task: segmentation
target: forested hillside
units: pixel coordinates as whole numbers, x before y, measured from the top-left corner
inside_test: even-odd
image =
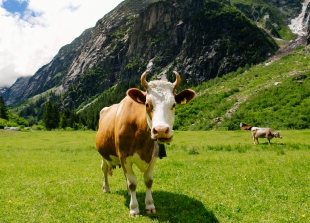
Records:
[[[11,127],[24,126],[24,127],[29,125],[29,123],[24,119],[20,117],[8,109],[7,106],[6,106],[2,96],[0,96],[0,129],[2,129],[5,127],[9,126]]]

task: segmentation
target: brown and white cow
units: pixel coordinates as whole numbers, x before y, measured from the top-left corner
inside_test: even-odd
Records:
[[[251,129],[253,141],[255,145],[257,140],[258,145],[259,143],[258,138],[267,138],[268,142],[269,146],[270,144],[270,140],[273,138],[281,138],[282,140],[282,135],[281,137],[280,132],[277,132],[273,130],[270,128],[264,128],[256,127],[252,127]]]
[[[108,178],[108,174],[112,176],[112,169],[117,166],[121,166],[125,174],[127,182],[127,190],[131,198],[129,207],[131,216],[136,216],[140,213],[136,195],[137,179],[131,165],[135,164],[144,174],[144,181],[146,188],[145,208],[148,214],[156,212],[151,192],[153,180],[153,170],[157,157],[158,143],[168,143],[172,141],[175,109],[176,104],[186,104],[195,97],[195,91],[188,89],[184,90],[176,95],[175,90],[180,83],[181,79],[179,74],[175,71],[176,81],[172,83],[165,80],[146,81],[146,75],[148,71],[142,73],[141,80],[142,85],[147,92],[134,88],[127,90],[127,96],[118,104],[103,108],[100,113],[99,128],[96,137],[96,148],[103,158],[102,164],[102,168],[104,176],[103,189],[104,192],[110,192]]]

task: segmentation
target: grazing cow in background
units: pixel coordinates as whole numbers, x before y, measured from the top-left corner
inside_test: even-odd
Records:
[[[240,126],[240,128],[243,130],[251,130],[252,126],[247,125],[246,123],[242,123],[241,121]]]
[[[181,79],[179,74],[175,71],[176,81],[172,83],[165,80],[146,81],[146,75],[148,71],[142,73],[141,80],[142,86],[146,89],[146,93],[135,88],[129,89],[125,98],[118,104],[103,108],[100,113],[99,128],[96,137],[96,148],[103,158],[102,164],[102,168],[104,176],[103,189],[104,192],[110,192],[108,180],[108,174],[112,176],[112,170],[117,166],[121,166],[125,174],[127,183],[127,191],[131,198],[129,207],[131,216],[136,216],[140,214],[139,208],[136,196],[137,179],[131,165],[135,164],[144,174],[144,181],[146,188],[145,208],[148,214],[155,214],[156,212],[151,192],[153,180],[153,169],[157,158],[158,148],[158,143],[162,144],[171,142],[173,137],[173,128],[175,109],[176,104],[186,104],[195,97],[195,91],[188,89],[184,90],[176,95],[175,90],[180,83]]]
[[[268,142],[269,146],[270,144],[270,140],[273,138],[281,138],[282,140],[282,135],[281,137],[280,132],[277,132],[273,130],[270,128],[264,128],[256,127],[252,127],[251,131],[252,133],[252,137],[255,145],[257,140],[258,145],[259,143],[258,138],[267,138]]]

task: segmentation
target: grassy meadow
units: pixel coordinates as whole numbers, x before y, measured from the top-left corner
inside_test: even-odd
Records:
[[[147,216],[144,210],[145,189],[141,172],[136,169],[138,180],[137,196],[140,207],[141,216],[137,218],[129,218],[129,198],[126,194],[125,178],[121,169],[115,169],[110,180],[111,194],[102,193],[102,182],[101,159],[94,146],[96,131],[59,131],[17,132],[0,130],[0,222],[192,222],[310,222],[310,130],[282,130],[283,139],[273,139],[269,147],[266,139],[260,139],[260,145],[254,145],[250,137],[250,131],[176,131],[173,143],[166,147],[168,158],[158,159],[154,172],[153,196],[158,214],[156,218]]]

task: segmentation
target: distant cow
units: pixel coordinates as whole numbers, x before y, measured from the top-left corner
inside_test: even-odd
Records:
[[[258,145],[259,143],[258,138],[267,138],[268,142],[269,146],[270,144],[270,140],[273,138],[281,138],[282,140],[282,135],[281,137],[280,132],[277,132],[273,130],[270,128],[264,128],[256,127],[252,127],[251,131],[252,133],[252,137],[255,145],[257,140]]]
[[[251,130],[252,126],[247,125],[246,123],[242,123],[241,121],[240,126],[240,128],[243,130]]]
[[[151,192],[151,188],[153,183],[153,170],[157,158],[158,148],[158,143],[162,144],[171,142],[173,137],[173,128],[175,109],[176,104],[186,104],[195,97],[195,91],[188,89],[184,90],[176,95],[175,90],[180,83],[181,79],[179,74],[175,71],[176,81],[172,83],[165,80],[146,81],[146,75],[148,71],[142,73],[141,80],[142,86],[146,89],[146,93],[135,88],[129,89],[125,98],[118,104],[103,108],[100,113],[99,128],[96,137],[96,148],[103,158],[102,164],[102,168],[104,176],[103,189],[104,192],[110,192],[108,180],[108,174],[112,176],[112,170],[117,166],[121,166],[125,174],[127,182],[127,190],[131,198],[129,207],[131,216],[140,215],[139,207],[136,196],[137,179],[131,165],[135,164],[144,174],[144,181],[146,188],[145,208],[148,214],[157,213],[154,204]]]

